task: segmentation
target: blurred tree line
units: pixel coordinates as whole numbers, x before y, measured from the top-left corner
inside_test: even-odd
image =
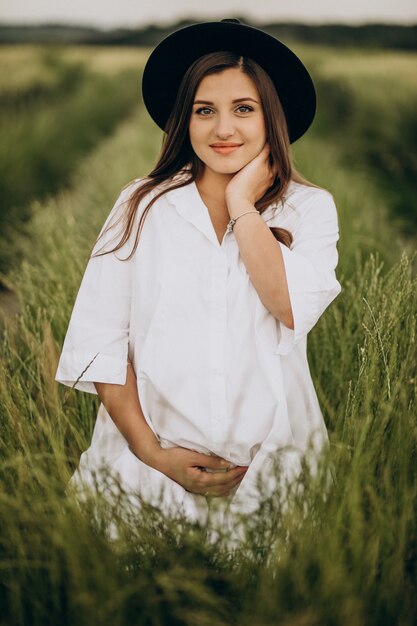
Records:
[[[245,17],[238,17],[243,23],[260,28],[282,40],[296,40],[302,42],[336,46],[348,46],[371,47],[412,50],[417,49],[417,24],[407,25],[380,23],[369,23],[358,25],[340,24],[306,24],[294,22],[272,23],[252,23]],[[58,43],[96,45],[121,45],[154,47],[166,36],[177,29],[200,21],[200,17],[194,19],[182,20],[168,26],[150,24],[141,28],[120,28],[104,31],[97,28],[49,23],[38,25],[0,25],[0,43]]]

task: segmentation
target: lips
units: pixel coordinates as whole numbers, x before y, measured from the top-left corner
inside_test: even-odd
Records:
[[[230,144],[228,145],[219,146],[215,145],[211,145],[212,149],[221,154],[228,154],[235,151],[236,150],[241,147],[241,144]]]

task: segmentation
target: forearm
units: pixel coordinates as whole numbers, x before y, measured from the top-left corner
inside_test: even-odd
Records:
[[[294,328],[294,323],[282,252],[275,237],[260,215],[255,213],[242,216],[236,222],[233,229],[242,259],[248,272],[251,281],[265,307],[269,311],[287,327]],[[228,200],[229,215],[233,218],[246,211],[255,210],[255,206],[248,199]]]
[[[130,448],[135,455],[146,464],[156,469],[161,470],[160,458],[162,449],[157,438],[145,420],[138,395],[136,377],[132,366],[129,362],[127,369],[127,377],[125,385],[106,383],[94,382],[99,397],[113,421],[128,443]]]

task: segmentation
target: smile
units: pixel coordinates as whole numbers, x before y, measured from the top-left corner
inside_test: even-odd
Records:
[[[241,147],[241,146],[224,147],[210,146],[213,150],[221,154],[228,154],[235,151]]]

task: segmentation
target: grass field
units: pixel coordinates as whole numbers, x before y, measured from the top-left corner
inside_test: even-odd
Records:
[[[14,188],[22,153],[26,153],[21,175],[31,181],[43,132],[27,134],[29,110],[41,120],[41,103],[48,103],[55,129],[62,125],[66,114],[62,77],[69,67],[78,68],[71,97],[79,104],[77,132],[71,124],[66,137],[75,150],[61,152],[57,185],[53,193],[41,194],[42,185],[13,213],[3,282],[18,298],[18,314],[6,319],[1,345],[0,392],[0,624],[155,625],[221,626],[225,625],[348,626],[412,625],[417,619],[417,561],[416,282],[414,173],[416,164],[412,154],[416,116],[415,55],[374,51],[363,53],[301,46],[296,49],[317,74],[319,114],[313,129],[293,149],[296,167],[308,178],[332,191],[339,211],[340,231],[338,277],[344,289],[309,335],[308,353],[310,366],[330,438],[336,482],[327,499],[322,498],[323,485],[304,476],[304,500],[295,498],[286,512],[268,500],[247,526],[247,539],[239,552],[230,555],[221,543],[204,543],[204,530],[184,521],[168,521],[150,509],[129,524],[120,514],[123,502],[113,507],[103,502],[90,502],[82,512],[65,493],[65,485],[90,441],[98,405],[96,397],[58,385],[53,379],[67,323],[92,242],[124,183],[149,171],[157,156],[163,136],[133,96],[132,76],[140,76],[145,51],[66,48],[58,65],[46,71],[42,49],[12,48],[0,50],[0,67],[9,67],[10,82],[0,71],[4,106],[0,124],[10,119],[10,168],[0,168],[1,188]],[[89,145],[81,144],[81,129],[88,127],[97,104],[83,77],[90,73],[97,86],[105,75],[118,87],[103,107],[102,116],[109,120]],[[11,117],[6,108],[32,90],[38,84],[41,94]],[[391,195],[384,188],[388,162],[392,168]],[[107,532],[115,523],[121,538],[111,542]]]

